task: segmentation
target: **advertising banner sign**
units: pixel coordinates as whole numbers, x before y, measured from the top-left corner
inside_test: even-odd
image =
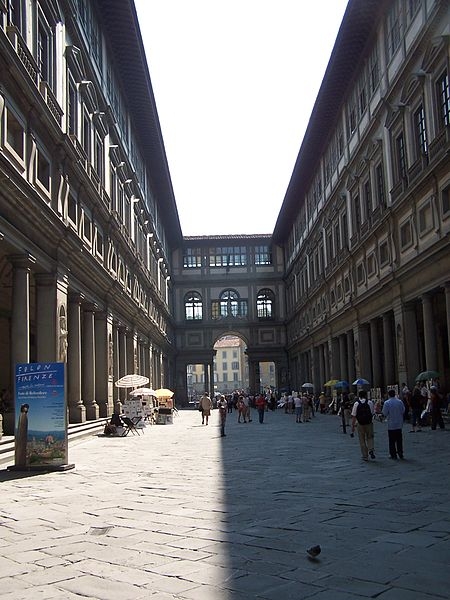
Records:
[[[68,468],[67,418],[65,384],[65,363],[27,363],[16,365],[15,380],[15,403],[16,419],[15,442],[15,468],[52,469]]]

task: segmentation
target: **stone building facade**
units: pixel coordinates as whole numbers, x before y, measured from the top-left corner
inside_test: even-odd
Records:
[[[186,373],[190,364],[203,364],[205,389],[214,390],[214,344],[225,335],[235,335],[241,338],[245,343],[249,369],[249,388],[253,391],[259,390],[259,363],[274,361],[278,388],[288,386],[288,359],[286,351],[285,305],[284,284],[284,261],[281,247],[274,244],[270,235],[244,235],[240,236],[212,236],[184,237],[182,246],[173,253],[172,266],[174,289],[174,313],[176,336],[176,395],[180,398],[187,398]]]
[[[133,0],[0,0],[0,387],[13,390],[15,363],[65,361],[69,418],[72,423],[107,416],[126,394],[113,385],[120,376],[135,372],[149,376],[151,387],[171,387],[181,401],[187,397],[187,366],[203,364],[205,387],[213,391],[214,343],[224,335],[238,335],[246,344],[251,390],[258,389],[260,362],[274,362],[278,390],[297,388],[311,380],[318,391],[330,377],[351,381],[361,375],[378,388],[405,381],[411,386],[420,370],[439,371],[444,389],[450,389],[450,177],[449,6],[446,0],[350,0],[348,5],[273,233],[265,235],[183,237]],[[14,409],[5,412],[5,433],[14,430]]]
[[[283,246],[286,269],[287,340],[292,386],[297,387],[310,379],[318,390],[330,377],[352,381],[358,376],[367,379],[374,388],[405,382],[411,387],[420,371],[438,371],[444,390],[450,387],[449,345],[450,315],[450,111],[449,72],[450,8],[448,2],[437,0],[350,1],[347,8],[274,231],[274,241]]]
[[[66,361],[69,421],[79,422],[109,415],[125,393],[114,386],[114,381],[128,373],[147,374],[153,387],[170,386],[175,354],[170,282],[172,248],[180,245],[181,231],[151,84],[133,2],[128,0],[10,0],[0,2],[0,325],[0,387],[13,390],[15,363]],[[8,406],[4,416],[5,434],[14,429],[14,406]]]

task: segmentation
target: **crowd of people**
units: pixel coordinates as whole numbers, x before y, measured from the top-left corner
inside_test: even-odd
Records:
[[[340,415],[344,432],[350,426],[352,438],[357,431],[363,461],[375,460],[374,437],[374,420],[387,421],[389,457],[393,460],[404,460],[403,445],[403,425],[409,421],[412,433],[420,432],[424,426],[430,426],[431,430],[445,429],[442,411],[448,412],[449,398],[443,395],[434,381],[432,386],[424,382],[417,382],[411,391],[405,383],[398,389],[389,389],[384,398],[370,399],[366,390],[362,389],[356,394],[345,391],[329,396],[324,391],[315,395],[309,391],[276,394],[273,390],[257,394],[249,394],[240,389],[226,395],[218,394],[213,402],[206,391],[200,399],[199,408],[202,418],[202,425],[208,425],[213,406],[218,406],[221,437],[226,437],[225,428],[227,415],[237,412],[237,423],[251,423],[253,410],[257,411],[259,423],[264,423],[264,414],[268,411],[282,410],[287,414],[295,415],[295,423],[308,423],[318,413]]]

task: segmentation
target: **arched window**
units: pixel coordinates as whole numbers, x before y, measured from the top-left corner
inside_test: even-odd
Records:
[[[184,299],[185,313],[185,320],[202,320],[203,316],[203,307],[202,298],[200,294],[196,292],[192,291],[186,294]]]
[[[261,289],[258,294],[256,303],[257,305],[257,315],[260,320],[267,319],[274,319],[274,293],[269,289]]]
[[[220,295],[218,300],[214,300],[212,303],[212,318],[217,319],[225,317],[243,317],[247,316],[248,308],[247,300],[241,299],[236,291],[228,289],[223,291]]]

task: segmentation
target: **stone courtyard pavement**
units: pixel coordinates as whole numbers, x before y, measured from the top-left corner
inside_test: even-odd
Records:
[[[288,600],[292,599],[345,600],[372,598],[383,600],[436,600],[450,597],[450,439],[449,430],[410,434],[407,424],[404,429],[406,461],[388,461],[386,424],[376,423],[376,461],[362,462],[357,439],[341,433],[339,417],[318,414],[310,423],[296,424],[294,417],[283,412],[266,413],[266,422],[260,425],[255,412],[252,424],[237,424],[237,414],[228,415],[227,437],[220,438],[217,411],[213,411],[209,426],[202,426],[198,411],[180,412],[173,425],[146,427],[144,435],[113,438],[94,435],[69,444],[69,460],[76,468],[58,473],[22,473],[6,471],[5,463],[0,469],[0,600],[98,599],[103,600],[177,599],[202,600]],[[323,551],[314,561],[306,553],[306,548],[319,543]]]

